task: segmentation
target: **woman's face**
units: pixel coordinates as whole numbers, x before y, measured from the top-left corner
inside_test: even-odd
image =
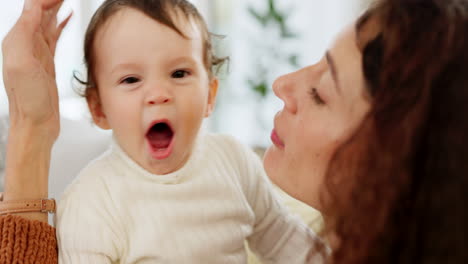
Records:
[[[364,117],[370,108],[362,68],[362,54],[357,44],[355,27],[353,26],[342,32],[321,61],[316,64],[281,77],[276,80],[273,87],[274,92],[284,103],[284,107],[276,116],[274,122],[274,130],[271,136],[273,144],[266,152],[264,160],[265,169],[274,183],[292,196],[316,208],[321,209],[319,198],[325,188],[321,188],[331,159],[338,148],[356,131]]]

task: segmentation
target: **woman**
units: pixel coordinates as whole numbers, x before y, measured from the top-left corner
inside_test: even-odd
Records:
[[[468,259],[468,213],[466,209],[468,180],[468,122],[465,117],[468,110],[468,1],[411,1],[381,1],[363,16],[353,29],[344,32],[322,61],[315,65],[283,77],[275,83],[274,91],[284,102],[284,108],[275,118],[274,146],[267,151],[264,162],[267,173],[274,182],[293,196],[323,211],[327,228],[325,235],[329,237],[333,248],[332,263],[466,263]]]
[[[334,250],[330,260],[335,263],[466,263],[467,236],[466,231],[467,213],[462,206],[466,202],[468,142],[464,135],[468,133],[468,124],[464,118],[468,97],[467,85],[468,39],[468,0],[390,1],[380,2],[340,36],[321,62],[278,79],[274,86],[275,93],[284,101],[284,109],[275,117],[275,130],[272,134],[273,145],[266,154],[265,167],[272,180],[293,196],[323,211],[328,226],[324,232]],[[5,200],[47,198],[47,173],[51,147],[58,134],[58,115],[52,56],[57,38],[66,22],[55,28],[54,16],[60,4],[57,0],[32,1],[4,43],[5,82],[10,102],[11,129],[8,152]],[[47,225],[44,213],[1,217],[1,263],[12,263],[25,254],[34,263],[56,263],[56,250],[48,250],[56,247],[52,228]],[[37,244],[29,242],[42,235],[44,243]],[[44,252],[55,253],[46,258]],[[41,252],[36,255],[23,252]]]

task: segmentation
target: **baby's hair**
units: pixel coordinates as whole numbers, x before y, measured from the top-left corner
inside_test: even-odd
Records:
[[[181,14],[187,19],[193,20],[199,26],[202,36],[204,57],[203,59],[205,67],[209,73],[209,77],[213,79],[215,69],[221,67],[228,57],[217,57],[214,52],[214,48],[212,44],[212,37],[217,36],[210,33],[205,21],[194,5],[186,0],[106,0],[98,9],[93,16],[85,34],[84,49],[84,62],[87,69],[87,80],[83,80],[74,73],[74,79],[84,86],[83,90],[77,91],[82,97],[89,98],[91,90],[98,93],[96,82],[96,77],[94,71],[95,65],[94,46],[94,42],[97,32],[108,20],[112,16],[124,8],[133,8],[143,13],[158,22],[172,29],[185,38],[183,31],[179,29],[174,21],[175,16]]]

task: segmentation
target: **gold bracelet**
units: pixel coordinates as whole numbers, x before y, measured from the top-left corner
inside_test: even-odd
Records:
[[[29,213],[33,212],[50,213],[55,213],[56,209],[56,203],[54,199],[39,199],[23,200],[3,201],[3,193],[0,193],[0,215],[16,213]]]

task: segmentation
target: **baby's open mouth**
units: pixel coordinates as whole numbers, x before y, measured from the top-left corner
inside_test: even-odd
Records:
[[[155,124],[147,131],[146,137],[153,151],[160,151],[169,148],[173,139],[174,133],[171,127],[168,123],[164,122],[159,122]]]

